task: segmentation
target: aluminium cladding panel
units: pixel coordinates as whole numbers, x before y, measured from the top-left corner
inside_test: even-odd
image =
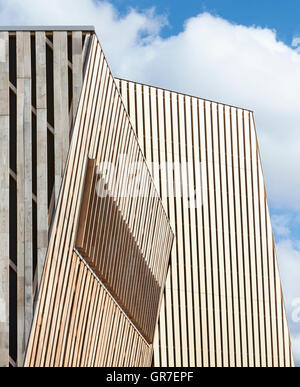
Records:
[[[68,297],[72,275],[72,259],[75,246],[86,172],[89,159],[95,159],[99,173],[104,180],[123,220],[130,229],[131,237],[143,252],[145,262],[160,286],[162,295],[169,259],[163,259],[161,252],[165,250],[167,255],[166,239],[173,237],[169,222],[155,188],[127,114],[97,38],[93,36],[86,72],[72,139],[53,224],[43,276],[25,362],[25,366],[60,366],[64,364],[67,349],[66,344],[69,332],[72,315],[68,302]],[[138,163],[143,181],[142,187],[148,187],[157,212],[155,222],[150,222],[145,203],[145,195],[135,195],[130,191],[123,192],[129,177],[131,188],[138,191],[140,181],[128,175],[128,164],[117,162],[120,155],[126,155],[128,163]],[[140,355],[116,342],[126,354],[127,365],[140,365]],[[102,346],[102,356],[113,356],[114,346],[104,346],[108,336],[101,330],[97,347]],[[146,224],[158,242],[153,250],[144,233]],[[80,352],[73,351],[70,355],[72,364],[75,364]],[[82,329],[78,331],[82,336],[85,332],[86,326],[82,324]],[[147,355],[146,365],[151,366],[151,357]],[[102,315],[107,313],[106,305],[101,311]],[[90,217],[96,230],[95,217]],[[107,168],[107,164],[115,166],[115,170]],[[84,303],[85,308],[89,303],[89,297]],[[104,327],[109,331],[110,321]],[[159,307],[155,313],[157,321]],[[110,271],[109,275],[114,276],[114,272]],[[109,221],[109,215],[104,221]],[[113,364],[120,364],[116,360]],[[135,342],[140,338],[134,338]]]
[[[173,250],[154,347],[154,365],[159,366],[293,366],[290,339],[283,299],[271,224],[253,116],[253,112],[157,88],[121,80],[116,81],[147,160],[152,166],[153,175],[176,236],[176,243]]]

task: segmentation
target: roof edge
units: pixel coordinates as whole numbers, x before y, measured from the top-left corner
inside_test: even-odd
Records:
[[[93,26],[0,26],[0,31],[6,31],[10,32],[19,31],[30,31],[34,32],[35,31],[82,31],[95,32],[95,27]]]
[[[153,85],[141,82],[131,80],[116,76],[114,76],[115,79],[121,81],[130,82],[128,83],[138,84],[146,87],[153,88],[164,91],[181,95],[186,97],[198,99],[204,101],[209,102],[227,107],[236,109],[246,111],[253,114],[255,113],[254,110],[253,110],[249,108],[245,108],[231,104],[228,104],[223,102],[210,99],[182,92],[175,90],[168,89],[163,87]]]

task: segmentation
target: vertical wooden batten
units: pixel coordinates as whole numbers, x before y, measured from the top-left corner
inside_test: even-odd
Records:
[[[31,37],[29,32],[17,32],[17,191],[18,213],[18,264],[17,268],[18,274],[18,364],[22,364],[26,343],[28,339],[30,331],[33,313],[33,271],[32,267],[33,261],[32,230],[33,225],[32,192],[32,115],[31,92]]]
[[[83,76],[83,70],[82,72],[83,67],[82,44],[82,31],[74,31],[72,34],[72,65],[73,87],[73,122],[74,122],[76,115],[79,103],[82,88]]]
[[[18,221],[17,234],[17,253],[18,257],[17,274],[17,286],[18,300],[17,304],[18,326],[18,358],[21,364],[24,355],[25,347],[25,288],[24,283],[25,263],[24,259],[25,249],[25,223],[24,219],[25,213],[25,189],[24,150],[24,89],[25,85],[24,78],[24,66],[23,62],[24,58],[24,47],[23,32],[17,32],[16,36],[17,56],[16,61],[17,59],[17,217]]]
[[[48,168],[47,163],[47,99],[46,64],[46,39],[45,32],[36,32],[36,81],[37,103],[37,202],[38,248],[38,262],[37,266],[38,274],[38,284],[40,284],[47,249],[48,243],[48,214],[47,191],[48,184],[47,173]]]
[[[67,32],[63,31],[54,31],[53,36],[54,75],[54,118],[55,140],[55,203],[57,204],[58,197],[61,185],[67,155],[69,147],[69,119],[68,96],[68,59]]]
[[[32,191],[32,124],[31,81],[31,37],[29,32],[23,32],[24,40],[24,151],[25,185],[24,183],[25,191],[25,257],[24,255],[25,263],[24,267],[25,283],[25,343],[28,340],[31,327],[33,312],[33,271],[32,267],[33,251],[32,241],[33,227]]]

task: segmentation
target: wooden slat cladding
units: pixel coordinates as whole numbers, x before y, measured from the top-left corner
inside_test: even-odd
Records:
[[[76,248],[107,287],[130,318],[139,329],[149,343],[153,342],[157,316],[161,293],[161,286],[155,278],[146,261],[145,256],[137,244],[128,226],[125,222],[115,200],[107,191],[105,197],[97,197],[97,185],[104,186],[106,182],[97,175],[97,168],[95,160],[89,160],[88,164],[76,243]],[[169,251],[173,236],[169,234],[166,241],[168,248],[165,254],[160,254],[160,269],[164,271],[169,260]],[[148,233],[147,237],[151,244],[151,249],[156,250],[159,239]],[[147,218],[152,216],[153,208],[149,206]]]
[[[107,162],[115,164],[119,155],[126,154],[130,161],[141,162],[146,185],[152,193],[152,197],[156,204],[157,210],[152,216],[157,218],[154,227],[160,241],[154,253],[146,247],[147,240],[145,232],[141,232],[147,221],[144,203],[145,197],[129,197],[122,195],[122,172],[113,180],[108,182],[111,194],[123,218],[141,250],[146,252],[145,260],[158,282],[163,287],[168,265],[162,260],[170,248],[165,242],[168,236],[173,237],[167,216],[159,199],[129,119],[97,38],[93,36],[86,72],[71,143],[53,224],[53,231],[50,239],[44,272],[25,362],[25,366],[61,366],[61,351],[65,351],[65,339],[68,335],[69,324],[71,317],[67,296],[69,281],[72,275],[72,258],[76,240],[81,200],[84,191],[85,173],[89,159],[95,159],[97,166]],[[109,321],[100,335],[97,350],[104,357],[114,358],[115,347],[107,345],[108,333],[119,335]],[[120,345],[120,351],[127,351],[127,361],[134,365],[140,365],[140,357],[128,351],[124,343]],[[69,355],[73,361],[80,355],[79,346],[75,346]],[[85,286],[80,297],[84,297],[83,306],[87,305],[86,300],[88,287]],[[81,335],[85,336],[85,325],[76,330]],[[150,366],[152,360],[148,357],[144,364]],[[119,364],[116,360],[112,365]],[[102,314],[108,311],[104,308]],[[75,313],[81,313],[79,308]],[[131,283],[128,288],[135,285]],[[110,276],[115,273],[110,271]]]
[[[60,60],[61,67],[53,63],[62,57],[62,52],[66,53],[66,46],[53,46],[53,31],[21,31],[0,32],[0,117],[1,139],[1,169],[0,188],[1,192],[0,269],[1,284],[0,295],[0,365],[23,365],[25,350],[31,326],[34,308],[34,302],[42,275],[48,243],[48,234],[55,205],[55,200],[51,200],[55,177],[55,147],[63,147],[63,159],[56,162],[61,166],[67,156],[71,131],[69,118],[73,111],[77,109],[79,94],[82,82],[83,63],[88,52],[88,40],[91,33],[76,31],[68,33],[67,46],[73,54],[67,62],[67,72],[62,71],[63,59]],[[83,51],[83,37],[86,43],[85,55]],[[76,75],[72,76],[73,60]],[[62,87],[58,93],[57,81]],[[59,106],[59,111],[55,111],[54,106]],[[66,140],[61,145],[61,136]],[[54,94],[54,81],[56,77],[56,86]],[[5,323],[9,317],[9,327]],[[61,117],[68,118],[65,122]]]
[[[64,367],[138,366],[142,367],[147,366],[151,362],[152,352],[151,348],[130,322],[112,297],[86,264],[81,260],[77,254],[73,253],[69,276],[67,280],[65,292],[57,302],[65,308],[64,317],[58,338],[59,346],[55,356],[55,365]]]
[[[250,111],[128,81],[116,80],[147,161],[151,163],[155,182],[160,189],[160,194],[176,236],[176,243],[173,249],[154,347],[154,366],[293,366],[290,340],[283,300],[278,267],[253,115]],[[194,202],[195,193],[200,205]]]

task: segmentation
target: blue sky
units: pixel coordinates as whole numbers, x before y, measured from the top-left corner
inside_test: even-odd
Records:
[[[182,31],[185,20],[204,11],[216,14],[230,21],[248,26],[255,25],[277,30],[279,39],[283,41],[287,44],[291,44],[293,37],[298,34],[300,35],[300,25],[299,21],[300,9],[300,4],[299,0],[278,1],[274,0],[253,0],[249,1],[241,0],[163,0],[159,1],[149,0],[112,0],[111,2],[116,6],[121,13],[127,13],[129,8],[132,7],[141,10],[155,6],[158,13],[168,15],[170,26],[163,29],[162,36],[167,36],[175,34]]]
[[[52,0],[48,2],[37,0],[0,0],[0,25],[94,25],[112,69],[114,75],[133,80],[155,85],[254,110],[270,207],[287,310],[296,363],[300,366],[300,323],[292,317],[296,306],[300,306],[300,115],[300,49],[292,46],[293,39],[300,36],[300,0],[281,1],[271,0],[160,0]]]

